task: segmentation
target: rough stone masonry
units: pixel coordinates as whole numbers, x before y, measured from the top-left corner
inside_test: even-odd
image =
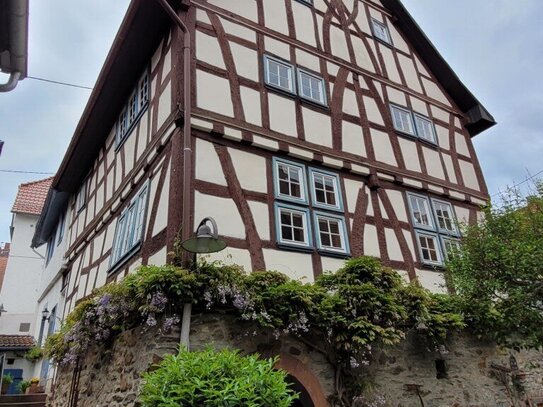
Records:
[[[374,359],[366,366],[361,367],[369,384],[368,394],[358,399],[358,406],[376,405],[376,400],[380,400],[381,406],[408,407],[456,407],[539,406],[537,399],[543,401],[543,354],[536,352],[519,352],[504,350],[466,335],[456,336],[444,350],[429,350],[415,334],[398,346],[374,353]],[[58,372],[54,391],[49,402],[50,407],[125,407],[138,406],[137,396],[142,373],[160,361],[164,354],[176,352],[180,330],[162,334],[158,328],[146,331],[136,328],[119,335],[108,349],[97,346],[91,350],[77,368],[61,368]],[[326,398],[333,394],[335,371],[324,355],[313,350],[294,337],[276,341],[271,335],[263,334],[236,323],[232,317],[216,314],[194,315],[191,333],[191,349],[199,349],[211,345],[218,348],[227,347],[240,349],[245,353],[259,352],[264,357],[281,355],[280,366],[299,380],[313,396],[316,407],[327,406]]]

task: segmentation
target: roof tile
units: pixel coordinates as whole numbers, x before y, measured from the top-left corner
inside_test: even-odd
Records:
[[[0,350],[8,348],[11,349],[15,348],[19,349],[28,349],[36,345],[33,337],[29,335],[0,335]]]
[[[40,215],[54,177],[50,177],[45,179],[27,183],[20,184],[18,191],[12,210],[12,212],[29,214]]]

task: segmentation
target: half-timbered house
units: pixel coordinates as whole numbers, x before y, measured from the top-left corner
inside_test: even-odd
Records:
[[[459,236],[458,222],[473,222],[489,196],[471,138],[494,124],[493,118],[461,82],[398,0],[178,0],[169,2],[187,28],[187,35],[165,12],[159,1],[134,0],[131,4],[53,184],[34,239],[35,247],[50,239],[62,219],[66,219],[66,312],[96,287],[122,278],[141,264],[165,264],[181,231],[194,229],[203,217],[212,216],[229,248],[213,257],[242,265],[247,270],[277,270],[308,283],[321,273],[338,269],[345,258],[361,255],[376,256],[411,280],[417,278],[426,286],[439,291],[443,280],[440,268]],[[184,69],[184,56],[190,51],[190,70]],[[190,132],[183,131],[184,117],[190,117]]]

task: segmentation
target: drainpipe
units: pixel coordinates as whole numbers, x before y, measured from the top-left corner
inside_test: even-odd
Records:
[[[4,13],[7,13],[8,32],[9,44],[8,49],[0,53],[0,67],[3,72],[11,73],[6,83],[0,85],[0,92],[8,92],[14,89],[20,80],[24,79],[26,75],[27,65],[27,48],[28,26],[28,0],[12,0],[3,3],[3,7],[7,7]]]
[[[166,12],[172,21],[180,28],[184,35],[183,55],[184,69],[183,99],[184,111],[183,146],[183,189],[182,228],[181,239],[184,241],[191,237],[190,212],[190,184],[192,177],[192,154],[191,131],[191,111],[192,107],[191,94],[192,81],[191,62],[191,33],[186,25],[172,8],[166,0],[156,0]],[[192,308],[192,303],[186,303],[183,308],[180,343],[182,347],[188,350],[189,346],[189,341],[190,323]],[[188,267],[189,260],[186,261]]]

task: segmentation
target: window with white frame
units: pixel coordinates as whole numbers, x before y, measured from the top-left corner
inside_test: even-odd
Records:
[[[419,114],[414,113],[414,118],[417,135],[421,138],[436,144],[436,139],[435,128],[431,120]]]
[[[437,144],[437,138],[434,123],[428,118],[418,113],[415,113],[408,109],[397,105],[391,104],[390,106],[393,124],[394,129],[402,133],[417,137],[434,144]]]
[[[131,201],[127,208],[121,214],[117,222],[114,241],[112,249],[111,260],[110,266],[113,267],[117,264],[128,254],[135,250],[141,242],[143,237],[145,217],[147,208],[148,185],[146,184]]]
[[[411,112],[408,110],[395,105],[391,105],[391,109],[394,128],[402,133],[406,133],[411,135],[415,135],[415,130],[413,122],[413,118]]]
[[[87,179],[85,179],[78,189],[76,196],[76,200],[75,205],[76,213],[79,213],[84,207],[86,203],[87,185]]]
[[[313,205],[320,208],[337,210],[341,210],[342,208],[341,196],[339,186],[339,178],[336,174],[313,168],[309,168],[312,189]]]
[[[306,247],[310,247],[310,231],[308,219],[309,215],[307,209],[299,209],[287,205],[277,204],[278,232],[279,242],[299,246]]]
[[[345,219],[340,213],[344,212],[340,188],[339,175],[330,172],[311,167],[307,169],[305,165],[278,158],[273,159],[274,175],[277,241],[281,245],[302,248],[313,248],[326,253],[345,255],[349,253],[349,248],[345,223]],[[307,189],[311,195],[311,200],[307,199]]]
[[[388,28],[385,24],[377,20],[372,18],[371,20],[372,24],[372,28],[373,34],[377,39],[387,44],[392,45],[392,43]]]
[[[298,73],[299,95],[304,99],[324,105],[326,105],[326,96],[323,78],[313,74],[301,69],[298,69]]]
[[[140,79],[139,79],[135,88],[130,95],[128,102],[123,108],[116,124],[116,145],[119,146],[126,138],[134,125],[138,120],[142,113],[148,105],[149,91],[149,82],[148,73],[147,69]]]
[[[294,67],[289,63],[273,57],[266,55],[264,56],[265,76],[265,83],[276,88],[292,93],[295,93],[295,88]]]
[[[45,260],[45,265],[47,266],[53,255],[55,248],[55,241],[56,237],[55,232],[49,239],[47,243],[46,253]]]
[[[305,179],[306,179],[304,166],[285,161],[276,159],[275,162],[275,173],[276,171],[275,182],[276,194],[280,197],[288,200],[305,202],[307,201],[306,196],[307,196]]]
[[[417,243],[422,263],[430,265],[435,265],[440,266],[459,245],[459,231],[453,208],[450,203],[440,200],[413,193],[407,193],[412,222],[415,229]]]

